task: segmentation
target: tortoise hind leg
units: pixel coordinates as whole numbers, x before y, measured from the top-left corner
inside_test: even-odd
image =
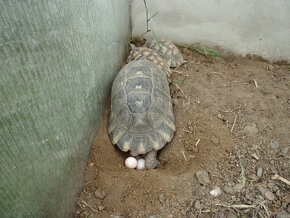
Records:
[[[152,169],[156,168],[160,166],[160,162],[158,161],[156,157],[157,153],[157,152],[154,148],[153,150],[147,153],[145,159],[145,168],[148,169]]]

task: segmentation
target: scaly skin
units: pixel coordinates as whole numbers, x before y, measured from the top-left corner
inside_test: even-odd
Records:
[[[145,156],[144,160],[145,158],[145,168],[148,169],[152,169],[156,168],[160,166],[160,162],[158,161],[156,157],[157,155],[157,151],[154,149],[152,150],[143,156]],[[130,155],[134,157],[136,157],[139,155],[135,153],[131,151],[130,151]]]
[[[157,152],[154,148],[153,150],[147,153],[145,159],[145,168],[148,169],[152,169],[156,168],[160,166],[160,162],[158,161],[156,157],[157,153]]]

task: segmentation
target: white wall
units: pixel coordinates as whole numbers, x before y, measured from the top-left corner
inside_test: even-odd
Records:
[[[202,43],[209,46],[219,46],[224,49],[232,51],[238,54],[255,54],[263,57],[269,60],[286,60],[290,61],[290,0],[190,0],[147,0],[150,16],[158,11],[160,13],[150,21],[150,26],[156,33],[158,37],[163,37],[177,43],[187,44]],[[143,0],[132,0],[132,32],[133,36],[139,36],[146,31],[146,21],[145,10]]]

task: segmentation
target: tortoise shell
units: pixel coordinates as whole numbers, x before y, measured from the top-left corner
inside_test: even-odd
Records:
[[[185,62],[180,52],[176,46],[174,44],[167,40],[163,39],[159,39],[159,43],[162,50],[162,52],[161,52],[159,47],[158,44],[155,39],[151,39],[147,40],[144,46],[153,50],[157,52],[166,59],[167,65],[170,67],[177,67],[184,63]],[[163,51],[163,55],[162,53]]]
[[[155,51],[149,48],[141,47],[136,47],[135,45],[131,44],[131,50],[127,60],[128,64],[130,61],[137,60],[147,60],[152,62],[158,65],[158,66],[162,71],[166,73],[167,77],[170,77],[171,73],[171,71],[169,65],[167,65],[166,61]]]
[[[129,63],[124,66],[118,74],[113,83],[111,98],[111,111],[108,130],[110,138],[113,144],[116,144],[119,149],[125,152],[130,151],[135,154],[145,154],[153,150],[158,150],[164,147],[164,145],[172,139],[175,131],[175,124],[171,99],[166,75],[158,68],[156,64],[146,60],[137,60]]]

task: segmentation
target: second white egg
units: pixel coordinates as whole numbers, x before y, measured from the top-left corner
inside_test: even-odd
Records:
[[[145,169],[145,160],[143,159],[139,159],[137,164],[137,168],[138,170],[142,170]]]

